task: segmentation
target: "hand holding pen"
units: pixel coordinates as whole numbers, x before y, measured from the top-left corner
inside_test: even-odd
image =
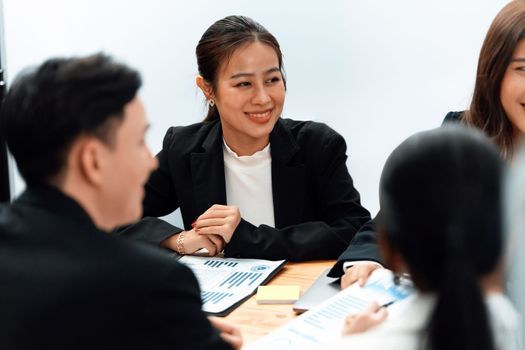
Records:
[[[388,314],[386,308],[391,305],[396,301],[394,300],[381,305],[375,302],[370,303],[364,310],[358,313],[349,315],[345,320],[343,331],[343,335],[347,335],[364,332],[382,323],[387,318]]]

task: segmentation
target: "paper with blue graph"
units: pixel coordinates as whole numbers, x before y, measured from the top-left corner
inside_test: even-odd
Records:
[[[204,311],[211,314],[220,315],[226,314],[254,293],[258,286],[267,282],[284,265],[285,260],[274,261],[255,259],[216,258],[192,256],[184,256],[178,260],[189,267],[195,273],[201,289],[201,297]]]
[[[396,301],[393,305],[389,307],[389,317],[392,317],[394,312],[401,310],[403,306],[399,301],[406,299],[412,294],[412,289],[408,284],[398,285],[394,284],[392,273],[385,269],[375,270],[364,288],[354,284],[316,307],[302,314],[282,327],[272,332],[265,337],[253,343],[247,345],[244,349],[249,350],[274,350],[285,349],[289,350],[298,349],[304,350],[315,345],[321,344],[341,336],[345,319],[348,315],[363,310],[370,302],[375,301],[381,305]]]

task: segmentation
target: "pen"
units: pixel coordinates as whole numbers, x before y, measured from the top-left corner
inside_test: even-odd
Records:
[[[393,302],[394,304],[396,300],[392,300],[386,303],[381,305],[380,308],[385,308],[393,304]]]

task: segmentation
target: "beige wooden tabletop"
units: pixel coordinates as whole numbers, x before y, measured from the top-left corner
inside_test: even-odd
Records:
[[[231,313],[225,317],[226,320],[240,327],[245,345],[267,334],[271,331],[283,325],[298,315],[292,310],[292,304],[280,305],[258,305],[255,300],[255,295],[254,295]],[[284,267],[267,285],[299,285],[303,294],[319,275],[334,264],[334,260],[327,261],[316,261],[296,263],[287,263]]]

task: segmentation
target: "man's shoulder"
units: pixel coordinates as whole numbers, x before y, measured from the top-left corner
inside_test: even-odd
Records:
[[[125,237],[117,236],[108,237],[114,246],[112,249],[119,249],[122,253],[122,263],[131,267],[149,265],[150,268],[154,266],[159,272],[173,270],[179,271],[188,270],[186,266],[178,262],[174,253],[159,246],[155,246],[147,243],[129,239]]]
[[[18,205],[3,206],[0,215],[0,240],[9,240],[11,249],[18,249],[23,246],[25,250],[33,251],[35,255],[43,257],[48,256],[50,262],[41,264],[40,269],[50,269],[61,260],[72,269],[82,266],[86,275],[95,272],[100,277],[114,274],[116,279],[132,279],[152,281],[162,274],[172,273],[177,271],[184,274],[185,267],[162,248],[100,231],[96,227],[58,213],[52,213],[45,209]],[[54,274],[51,270],[47,272]]]

